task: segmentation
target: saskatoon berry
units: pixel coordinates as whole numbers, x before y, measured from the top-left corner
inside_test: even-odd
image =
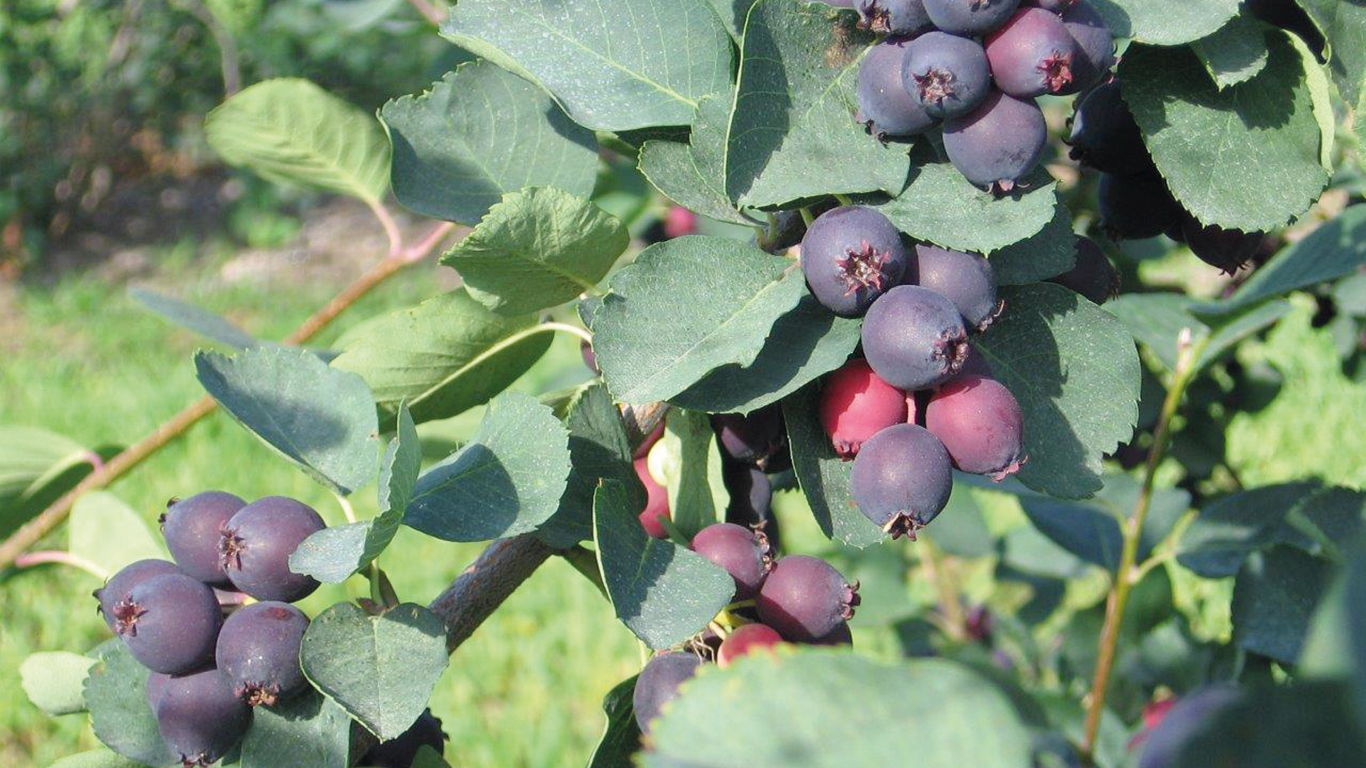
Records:
[[[1073,4],[1080,0],[1022,0],[1022,6],[1043,8],[1054,13],[1060,14]]]
[[[925,8],[932,22],[938,29],[952,34],[965,35],[981,35],[997,28],[1007,21],[1019,5],[1019,0],[924,0]]]
[[[1224,229],[1214,225],[1203,225],[1191,215],[1183,212],[1181,219],[1181,238],[1195,255],[1206,263],[1231,275],[1259,253],[1264,239],[1263,232],[1248,232],[1232,229]]]
[[[185,573],[206,583],[220,586],[228,583],[218,548],[222,528],[229,518],[247,503],[233,494],[217,491],[207,491],[170,504],[160,519],[162,533],[173,558]]]
[[[786,442],[785,426],[780,405],[774,404],[754,411],[748,414],[719,414],[711,416],[711,423],[720,447],[725,454],[738,462],[765,467],[767,463],[784,449]]]
[[[448,738],[443,729],[441,720],[433,715],[428,708],[408,729],[398,736],[388,741],[382,742],[372,747],[361,760],[359,764],[379,768],[411,768],[421,746],[429,746],[439,754],[443,753],[445,742]]]
[[[1101,304],[1116,295],[1119,282],[1119,275],[1102,251],[1099,245],[1089,238],[1077,237],[1075,243],[1076,260],[1074,266],[1068,271],[1049,279],[1049,281],[1064,286],[1097,304]],[[989,372],[980,375],[990,376]]]
[[[934,125],[935,121],[911,95],[903,84],[901,62],[905,52],[906,40],[897,38],[892,38],[871,47],[860,65],[856,91],[859,108],[856,120],[865,124],[870,133],[884,140],[889,136],[908,136],[924,132]]]
[[[1075,43],[1059,16],[1041,8],[1025,8],[1018,11],[999,29],[986,38],[985,49],[996,86],[1007,94],[1023,99],[1049,94],[1060,94],[1074,82],[1073,61],[1076,56]]]
[[[299,661],[300,645],[310,620],[300,611],[287,603],[264,601],[243,607],[225,621],[216,644],[216,662],[220,670],[233,683],[235,693],[250,705],[273,705],[304,689],[306,682]]]
[[[168,678],[164,684],[154,711],[160,733],[170,751],[181,759],[185,766],[206,766],[218,760],[242,738],[251,722],[251,709],[234,695],[232,683],[215,668],[209,667],[190,674]]]
[[[918,285],[938,293],[951,301],[971,328],[982,329],[986,328],[1001,310],[1001,304],[997,301],[994,271],[988,260],[980,255],[948,250],[928,245],[916,245],[915,250]]]
[[[826,635],[812,640],[809,644],[823,646],[832,646],[853,645],[852,632],[847,622],[841,622],[835,629]]]
[[[915,531],[931,522],[947,504],[952,488],[951,459],[944,445],[927,429],[910,423],[883,430],[866,443],[854,463],[850,477],[851,493],[861,512],[894,538],[904,535],[914,538]]]
[[[723,480],[730,497],[726,513],[726,521],[763,533],[769,544],[770,551],[776,551],[781,543],[777,520],[772,516],[771,503],[773,492],[771,482],[766,474],[756,467],[726,462],[723,466]]]
[[[636,474],[646,489],[647,497],[645,509],[639,514],[638,519],[648,535],[657,539],[668,539],[668,533],[660,519],[671,519],[667,489],[657,481],[649,471],[647,457],[642,457],[635,460],[633,464]]]
[[[601,371],[597,364],[595,353],[591,345],[587,341],[583,341],[580,346],[581,348],[581,356],[586,367],[596,376],[601,376]]]
[[[1128,175],[1141,173],[1152,168],[1152,161],[1132,113],[1122,98],[1120,82],[1116,79],[1097,86],[1078,99],[1072,119],[1068,142],[1071,146],[1070,157],[1085,166],[1109,173]]]
[[[1037,166],[1046,142],[1047,130],[1042,112],[1032,100],[1022,100],[994,90],[976,109],[962,116],[946,121],[943,134],[945,150],[954,166],[972,184],[1007,194]]]
[[[907,266],[907,253],[897,230],[885,216],[873,209],[857,206],[842,206],[823,214],[813,222],[802,241],[800,263],[813,294],[825,307],[844,317],[862,315],[881,294],[901,281]]]
[[[658,654],[647,663],[638,676],[633,695],[633,705],[635,718],[642,733],[648,736],[652,721],[658,716],[665,705],[676,697],[680,685],[695,675],[702,663],[694,653],[672,651]]]
[[[698,233],[698,221],[697,216],[694,212],[683,206],[672,205],[662,219],[663,231],[666,238],[671,239]]]
[[[835,568],[819,558],[802,555],[793,555],[781,559],[773,568],[760,590],[756,607],[761,621],[778,632],[784,639],[795,642],[809,642],[828,635],[853,616],[855,607],[859,604],[858,584],[848,582]]]
[[[1205,687],[1183,697],[1168,711],[1161,721],[1145,738],[1138,762],[1138,768],[1169,768],[1177,764],[1183,749],[1215,718],[1224,710],[1238,704],[1242,697],[1238,689],[1228,684],[1218,684]]]
[[[1103,231],[1114,240],[1151,238],[1162,234],[1178,222],[1182,211],[1158,173],[1152,171],[1143,174],[1124,176],[1102,173],[1097,186],[1098,206]]]
[[[182,573],[172,573],[153,577],[135,586],[125,599],[114,605],[115,631],[137,661],[150,670],[167,674],[184,674],[212,660],[215,642],[223,619],[216,597],[210,587]]]
[[[992,377],[992,373],[984,355],[974,347],[969,344],[969,350],[962,366],[957,373],[949,381],[968,376]],[[908,422],[917,423],[915,418],[909,418]]]
[[[1022,414],[1017,401],[1006,387],[993,379],[978,377],[960,377],[940,388],[931,399],[926,410],[926,427],[944,446],[955,467],[967,473],[991,476],[998,481],[1018,470],[1023,462],[1022,441]]]
[[[645,438],[633,453],[633,459],[638,459],[647,456],[650,450],[662,437],[665,431],[665,422],[661,421],[650,434],[645,437]]]
[[[819,414],[820,420],[838,456],[848,459],[855,456],[863,442],[884,428],[908,421],[908,398],[906,394],[880,378],[863,359],[853,359],[828,376],[824,382],[819,401]]]
[[[1073,82],[1063,93],[1068,94],[1081,92],[1101,82],[1115,63],[1115,46],[1113,37],[1102,17],[1086,2],[1075,2],[1062,11],[1061,18],[1064,26],[1074,41],[1076,54],[1072,67]]]
[[[98,609],[109,629],[117,633],[116,625],[119,621],[116,610],[116,606],[126,602],[129,594],[134,587],[156,576],[181,573],[180,569],[174,564],[168,561],[156,559],[145,559],[127,565],[107,581],[104,586],[93,593],[98,602]]]
[[[782,642],[782,638],[777,631],[763,624],[754,623],[742,626],[730,633],[721,644],[717,652],[717,665],[723,669],[738,658],[756,651],[761,651],[774,647]]]
[[[973,40],[933,30],[906,44],[906,52],[902,64],[902,79],[911,94],[928,114],[936,118],[956,117],[972,110],[982,102],[990,91],[991,74],[986,53],[980,44]]]
[[[754,598],[771,566],[768,543],[763,534],[733,523],[715,523],[704,528],[696,534],[691,544],[693,550],[729,573],[737,586],[733,599],[740,600]]]
[[[899,35],[909,35],[929,27],[931,23],[925,10],[923,0],[857,0],[856,7],[860,15],[860,26],[879,33]]]
[[[299,600],[311,594],[320,585],[312,577],[292,572],[289,567],[288,558],[302,541],[312,534],[325,528],[325,523],[311,507],[288,497],[269,496],[250,503],[232,516],[222,531],[219,547],[226,572],[235,587],[257,599],[290,602]]]
[[[959,311],[948,299],[926,288],[915,286],[898,286],[879,299],[868,312],[860,335],[867,361],[877,375],[893,386],[910,391],[934,386],[946,380],[959,370],[968,352],[967,336]]]
[[[148,677],[145,686],[145,694],[147,702],[152,711],[155,712],[165,687],[169,680],[171,680],[171,676],[166,674],[149,671]]]

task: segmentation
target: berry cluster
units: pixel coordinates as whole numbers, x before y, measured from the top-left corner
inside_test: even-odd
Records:
[[[912,136],[928,131],[942,121],[943,145],[950,161],[970,183],[1001,193],[1009,192],[1036,168],[1046,143],[1047,129],[1036,96],[1078,94],[1101,82],[1115,62],[1114,41],[1099,14],[1082,0],[855,0],[861,26],[889,36],[869,50],[860,68],[857,89],[859,119],[879,138]]]
[[[783,642],[822,645],[841,645],[853,642],[847,622],[859,603],[858,584],[848,582],[831,564],[812,556],[794,555],[775,560],[762,527],[750,528],[732,523],[716,523],[705,528],[693,538],[691,549],[731,574],[736,587],[731,606],[724,612],[726,627],[719,620],[680,650],[665,651],[651,658],[639,675],[633,697],[634,714],[641,731],[648,735],[651,723],[665,704],[676,696],[680,685],[694,675],[704,663],[714,662],[724,668],[741,656],[768,649]]]

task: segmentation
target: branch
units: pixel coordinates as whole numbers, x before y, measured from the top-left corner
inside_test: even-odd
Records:
[[[444,14],[440,9],[430,3],[426,0],[408,0],[411,5],[426,19],[434,25],[439,27],[444,19]]]

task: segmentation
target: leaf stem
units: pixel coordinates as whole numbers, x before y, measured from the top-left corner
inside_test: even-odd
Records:
[[[809,227],[814,222],[815,218],[809,207],[802,207],[799,212],[806,226]]]
[[[342,510],[344,516],[348,524],[355,524],[357,520],[354,509],[349,500],[339,494],[333,494]]]
[[[833,197],[843,206],[848,206],[852,205],[852,200],[848,195],[838,194],[834,194]]]
[[[593,336],[588,330],[571,324],[552,321],[541,323],[539,327],[546,330],[566,332],[577,336],[586,343],[591,345],[593,341]]]
[[[29,553],[21,555],[13,562],[15,566],[22,569],[28,568],[43,564],[58,564],[79,569],[103,581],[107,580],[110,574],[105,568],[89,560],[66,551],[56,550],[48,550]]]
[[[443,15],[440,9],[425,0],[407,0],[426,20],[439,27],[443,21]]]

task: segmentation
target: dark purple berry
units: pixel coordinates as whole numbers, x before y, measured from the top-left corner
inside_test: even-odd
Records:
[[[435,717],[428,708],[405,732],[390,740],[379,743],[371,748],[360,761],[360,765],[369,766],[376,768],[411,768],[421,746],[429,746],[439,754],[444,752],[445,742],[448,738],[443,729],[441,720]]]
[[[839,315],[856,316],[863,314],[878,296],[900,282],[907,266],[907,253],[897,230],[885,216],[873,209],[857,206],[842,206],[827,212],[813,222],[802,241],[800,263],[812,292],[822,305]]]
[[[183,573],[173,562],[157,559],[145,559],[127,565],[115,574],[100,588],[93,593],[98,602],[98,609],[109,629],[117,633],[116,626],[119,620],[117,614],[116,607],[126,602],[129,594],[134,587],[151,578],[162,575]]]
[[[982,329],[989,325],[1002,308],[997,298],[994,272],[988,260],[980,255],[944,249],[929,245],[917,245],[914,250],[918,285],[938,293],[951,301],[970,327]]]
[[[992,372],[990,366],[985,357],[976,347],[969,345],[969,350],[961,367],[957,373],[950,381],[967,376],[975,376],[992,377]],[[907,419],[912,423],[916,423],[914,419]]]
[[[856,7],[860,15],[860,26],[882,34],[909,35],[929,27],[931,23],[925,10],[923,0],[857,0]]]
[[[1213,225],[1203,225],[1188,213],[1183,213],[1181,220],[1181,238],[1198,258],[1230,275],[1236,272],[1260,252],[1265,237],[1263,232],[1246,232],[1234,229],[1226,229]]]
[[[726,512],[726,521],[750,529],[762,532],[770,546],[770,550],[776,552],[780,545],[780,535],[777,519],[773,516],[771,506],[773,491],[771,482],[766,474],[756,467],[727,462],[723,467],[723,480],[730,497]]]
[[[905,52],[906,40],[898,38],[892,38],[871,47],[860,64],[856,92],[859,109],[856,119],[867,126],[868,132],[883,140],[889,137],[908,136],[921,133],[932,127],[936,122],[910,94],[903,83],[901,62]]]
[[[1133,114],[1123,100],[1119,81],[1115,79],[1097,86],[1078,99],[1071,122],[1069,142],[1071,149],[1069,155],[1084,166],[1109,173],[1129,175],[1145,172],[1152,168],[1152,162]]]
[[[951,459],[943,444],[925,428],[910,423],[883,430],[865,443],[854,463],[850,477],[851,493],[861,512],[894,539],[903,535],[913,538],[918,529],[930,523],[946,506],[952,487]]]
[[[903,63],[902,79],[907,89],[929,115],[936,118],[949,118],[964,114],[979,106],[991,89],[991,75],[986,53],[978,42],[966,38],[935,31],[926,33],[907,44]]]
[[[754,598],[772,565],[768,543],[764,535],[746,527],[730,523],[715,523],[704,528],[696,534],[691,543],[691,548],[698,554],[727,571],[736,582],[735,600],[742,600]]]
[[[135,659],[149,670],[169,674],[183,674],[212,661],[215,643],[222,621],[222,613],[211,587],[182,573],[172,573],[153,577],[137,585],[114,608],[116,634],[122,639]]]
[[[1049,279],[1049,281],[1064,286],[1097,304],[1101,304],[1118,293],[1119,277],[1118,273],[1106,257],[1098,244],[1086,237],[1077,237],[1075,243],[1075,252],[1076,260],[1074,266],[1068,271]]]
[[[1152,171],[1130,176],[1121,176],[1105,173],[1100,176],[1097,189],[1098,203],[1102,230],[1114,240],[1151,238],[1162,234],[1179,221],[1182,211],[1159,174]]]
[[[154,712],[160,733],[170,751],[180,758],[184,766],[206,766],[217,761],[241,740],[251,722],[251,709],[234,695],[231,682],[215,668],[211,667],[185,675],[168,678],[164,683]]]
[[[1021,6],[1028,7],[1036,7],[1043,8],[1054,13],[1060,14],[1073,4],[1080,0],[1022,0]]]
[[[1022,413],[1018,402],[1006,387],[993,379],[978,377],[960,377],[938,389],[926,408],[926,427],[944,446],[955,467],[967,473],[991,476],[998,481],[1018,470],[1024,461],[1022,441]]]
[[[1076,44],[1058,15],[1040,8],[1025,8],[1018,11],[1000,28],[986,38],[985,49],[996,86],[1005,93],[1022,99],[1065,92],[1074,82],[1073,62],[1076,57]]]
[[[222,528],[229,518],[247,503],[233,494],[219,491],[208,491],[171,503],[160,519],[161,529],[168,548],[176,562],[185,573],[208,584],[222,586],[228,584],[218,547]]]
[[[853,616],[855,607],[859,604],[858,584],[848,582],[835,568],[819,558],[802,555],[792,555],[779,560],[772,569],[760,590],[756,606],[761,621],[779,632],[783,638],[792,642],[806,643],[828,635]]]
[[[216,644],[216,660],[219,670],[233,682],[235,693],[250,705],[272,705],[293,695],[307,686],[299,661],[300,645],[310,620],[294,606],[274,601],[264,601],[243,607],[225,621]]]
[[[970,183],[997,192],[1008,193],[1037,167],[1047,139],[1047,129],[1042,112],[1033,100],[1022,100],[994,90],[978,108],[960,117],[946,121],[943,134],[945,150],[951,162]]]
[[[809,644],[823,646],[840,646],[853,644],[852,633],[850,628],[847,622],[841,622],[833,631],[826,635],[812,640]]]
[[[595,353],[591,345],[587,341],[581,342],[581,356],[586,367],[596,376],[601,376],[601,371],[597,364]]]
[[[786,433],[780,405],[775,404],[744,414],[718,414],[712,416],[711,422],[722,452],[738,462],[765,467],[769,461],[783,451],[786,445]]]
[[[909,391],[930,387],[945,381],[959,370],[968,352],[967,334],[960,313],[950,300],[929,289],[917,286],[897,286],[879,299],[867,313],[861,334],[865,357],[875,373],[892,386]]]
[[[1019,5],[1019,0],[924,0],[925,8],[932,22],[938,29],[948,33],[969,36],[983,35],[999,27],[1007,21]]]
[[[695,675],[701,664],[699,657],[689,652],[671,651],[656,655],[647,663],[638,676],[633,695],[634,716],[642,733],[648,735],[653,721],[660,713],[664,706],[676,697],[680,685]]]
[[[1204,687],[1181,698],[1168,710],[1159,723],[1144,737],[1142,749],[1137,764],[1139,768],[1171,768],[1178,764],[1180,756],[1186,746],[1223,711],[1238,704],[1242,698],[1241,692],[1230,684],[1215,684]]]
[[[1064,26],[1074,41],[1076,55],[1072,64],[1072,83],[1062,94],[1079,93],[1101,82],[1115,63],[1115,46],[1113,36],[1100,15],[1086,2],[1074,2],[1062,12],[1061,17]]]
[[[163,673],[149,671],[145,687],[145,694],[147,702],[152,711],[155,712],[167,683],[171,680],[171,676]]]
[[[297,601],[311,594],[320,585],[312,577],[294,573],[289,568],[288,559],[301,542],[310,535],[325,528],[325,523],[311,507],[288,497],[270,496],[252,502],[233,515],[223,530],[220,542],[220,553],[228,576],[236,588],[260,600]]]

